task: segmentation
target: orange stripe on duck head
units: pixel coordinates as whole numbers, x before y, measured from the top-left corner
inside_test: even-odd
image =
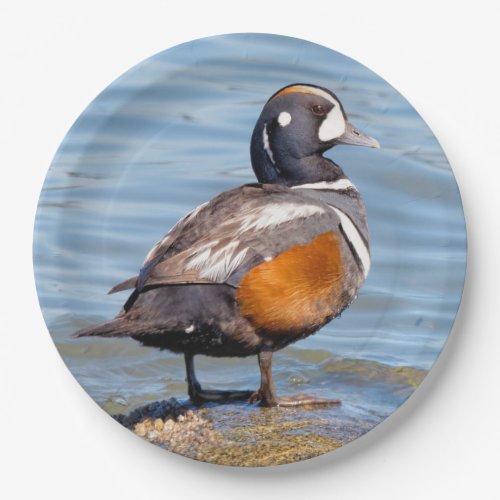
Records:
[[[293,84],[288,86],[281,89],[271,96],[267,102],[269,102],[278,97],[289,94],[296,93],[309,94],[319,96],[335,104],[339,103],[338,99],[331,92],[324,88],[308,84]]]

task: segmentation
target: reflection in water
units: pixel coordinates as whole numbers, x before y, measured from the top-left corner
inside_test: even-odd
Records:
[[[394,89],[367,69],[334,52],[296,39],[246,35],[216,38],[179,47],[142,62],[107,88],[83,113],[64,140],[52,164],[42,192],[36,222],[34,250],[38,293],[47,325],[67,365],[90,395],[110,413],[125,412],[148,401],[186,396],[182,357],[141,347],[131,340],[103,339],[71,339],[71,332],[115,315],[126,297],[122,294],[105,296],[111,286],[136,273],[149,248],[186,212],[224,190],[254,180],[249,161],[249,142],[253,126],[266,99],[278,88],[294,82],[308,82],[328,87],[338,94],[356,127],[380,140],[383,149],[376,152],[338,146],[327,154],[340,164],[365,197],[372,240],[373,267],[358,300],[339,318],[310,338],[278,354],[274,366],[279,393],[310,392],[323,397],[340,397],[344,404],[326,417],[315,411],[315,419],[325,418],[331,429],[357,435],[386,417],[409,396],[437,357],[448,334],[459,302],[465,264],[465,230],[459,195],[449,165],[433,135],[413,109]],[[199,377],[208,388],[255,388],[259,382],[255,358],[214,360],[199,357]],[[273,413],[236,406],[230,419],[272,419]],[[208,409],[220,426],[225,426],[227,407]]]

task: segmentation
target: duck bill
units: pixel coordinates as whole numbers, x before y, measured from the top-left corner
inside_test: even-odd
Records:
[[[380,148],[379,142],[375,139],[363,133],[354,127],[347,121],[345,132],[341,136],[336,139],[337,144],[355,145],[375,148]]]

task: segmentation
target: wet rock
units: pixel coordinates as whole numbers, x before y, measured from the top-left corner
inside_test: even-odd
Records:
[[[221,434],[215,431],[211,422],[191,410],[188,410],[177,402],[170,400],[167,402],[152,403],[136,410],[127,417],[121,416],[118,420],[130,427],[135,420],[140,417],[147,417],[133,425],[133,431],[138,435],[153,443],[185,456],[199,459],[204,448],[218,445],[222,438]],[[162,418],[153,419],[145,415],[155,415],[159,413],[163,414],[167,411],[171,411]],[[180,406],[185,412],[179,413]]]
[[[134,410],[129,415],[119,414],[113,416],[117,421],[129,429],[133,429],[136,424],[147,419],[151,420],[160,419],[164,420],[170,418],[176,419],[188,411],[188,408],[180,403],[175,398],[171,398],[168,400],[162,400],[164,401],[150,403]]]
[[[317,418],[304,418],[310,413],[274,408],[258,408],[247,405],[224,405],[191,409],[172,399],[171,400],[151,403],[135,410],[128,416],[120,415],[115,418],[146,440],[171,451],[195,459],[217,464],[237,466],[262,466],[284,464],[313,457],[335,449],[343,444],[331,437],[331,428],[328,420]]]
[[[344,374],[358,379],[360,383],[366,383],[374,380],[390,384],[403,384],[414,388],[418,387],[428,372],[422,369],[412,367],[402,366],[396,367],[383,364],[373,361],[342,358],[331,358],[322,363],[321,370],[324,373],[339,374]]]

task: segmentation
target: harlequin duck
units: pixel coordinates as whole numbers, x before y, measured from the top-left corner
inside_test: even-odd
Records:
[[[327,89],[309,84],[292,84],[278,91],[267,101],[257,122],[251,140],[251,162],[259,183],[244,185],[222,193],[187,214],[150,250],[138,275],[114,287],[109,293],[134,289],[116,319],[77,332],[75,336],[131,337],[145,345],[184,354],[185,358],[189,397],[196,402],[243,398],[268,406],[290,406],[337,403],[338,400],[319,399],[305,394],[292,397],[277,397],[271,367],[273,352],[312,334],[341,313],[355,298],[369,271],[370,265],[369,239],[365,208],[359,192],[337,164],[321,155],[339,143],[379,148],[379,142],[352,127],[337,96]],[[260,388],[255,391],[215,391],[202,389],[195,375],[193,357],[198,354],[220,357],[257,355],[261,374]]]

